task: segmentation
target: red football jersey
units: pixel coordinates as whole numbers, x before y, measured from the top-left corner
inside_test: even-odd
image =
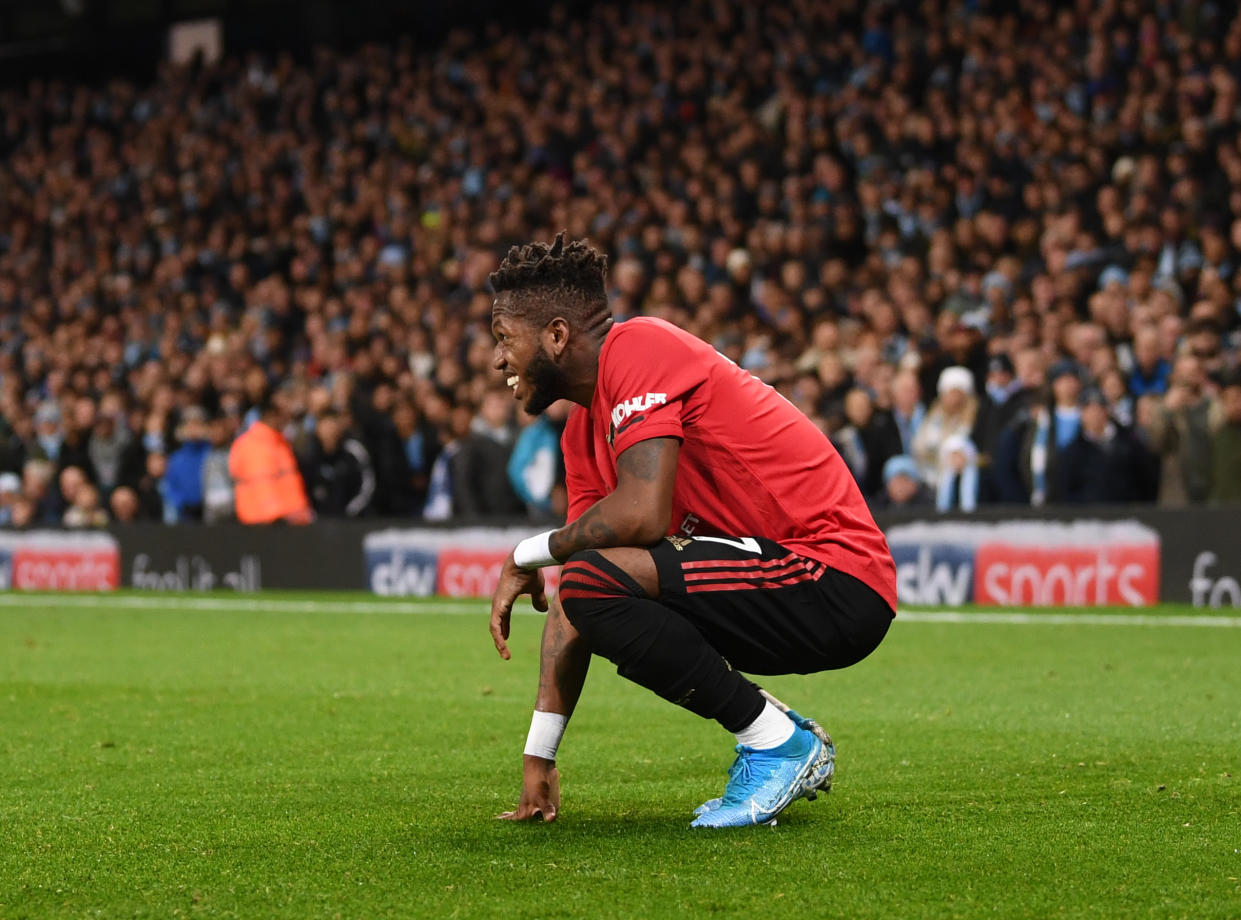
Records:
[[[847,467],[830,442],[806,416],[774,390],[694,336],[660,319],[636,318],[612,327],[600,352],[597,383],[591,407],[572,411],[562,438],[569,503],[568,520],[574,520],[617,485],[616,457],[633,444],[650,438],[673,437],[681,440],[669,533],[690,536],[761,536],[860,579],[896,609],[896,573],[890,551]]]

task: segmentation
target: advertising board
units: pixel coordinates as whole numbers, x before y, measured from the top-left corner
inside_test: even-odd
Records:
[[[901,604],[939,604],[954,606],[969,603],[1004,606],[1150,606],[1160,600],[1161,541],[1157,531],[1133,519],[1113,521],[1096,520],[926,521],[894,525],[886,530],[898,572],[898,597]]]
[[[113,591],[120,585],[120,555],[117,541],[107,532],[81,532],[39,530],[0,533],[0,588],[25,591],[51,590],[74,591]]]

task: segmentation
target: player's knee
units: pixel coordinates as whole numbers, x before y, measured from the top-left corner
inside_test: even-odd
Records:
[[[558,595],[567,618],[580,630],[582,621],[599,609],[600,603],[619,599],[645,597],[645,593],[640,584],[624,570],[596,550],[585,550],[576,553],[567,560],[562,568]]]

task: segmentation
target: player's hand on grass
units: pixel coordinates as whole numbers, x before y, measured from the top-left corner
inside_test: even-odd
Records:
[[[523,754],[524,759],[522,792],[517,810],[503,812],[495,817],[501,820],[522,821],[541,819],[545,823],[555,821],[559,810],[560,802],[559,775],[554,761]]]
[[[524,594],[530,594],[535,609],[545,612],[549,609],[541,569],[525,569],[516,565],[511,552],[503,565],[492,600],[490,624],[490,630],[496,649],[503,659],[508,660],[511,656],[506,641],[509,635],[511,611],[516,598]]]

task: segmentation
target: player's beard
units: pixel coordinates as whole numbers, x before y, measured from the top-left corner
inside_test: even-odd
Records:
[[[564,397],[568,390],[568,381],[564,369],[557,364],[540,344],[538,351],[532,357],[526,369],[525,376],[531,392],[524,405],[525,412],[533,416],[537,416],[546,410],[551,404]]]

